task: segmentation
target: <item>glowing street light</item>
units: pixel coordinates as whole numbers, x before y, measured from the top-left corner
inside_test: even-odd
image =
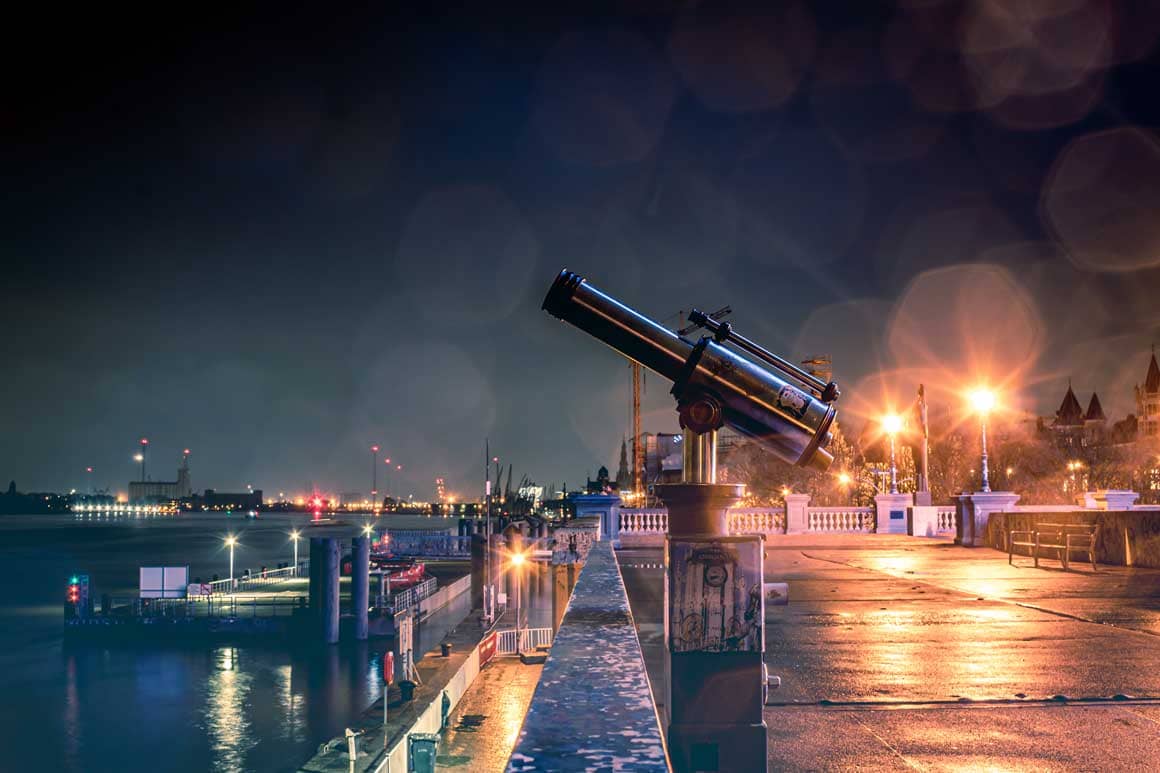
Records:
[[[882,426],[885,433],[889,436],[890,442],[890,486],[889,493],[894,494],[898,494],[897,479],[896,452],[896,437],[902,428],[902,418],[895,414],[890,414],[882,417]]]
[[[290,536],[293,543],[294,566],[293,575],[297,577],[299,562],[299,546],[300,532],[296,529],[291,531]]]
[[[224,541],[225,545],[229,548],[229,575],[231,592],[235,590],[234,569],[235,547],[237,543],[237,538],[233,535],[228,535]]]
[[[996,403],[996,397],[993,391],[981,387],[973,390],[969,395],[970,402],[974,410],[979,414],[981,433],[981,491],[986,494],[991,492],[989,481],[986,436],[987,417],[994,408]]]

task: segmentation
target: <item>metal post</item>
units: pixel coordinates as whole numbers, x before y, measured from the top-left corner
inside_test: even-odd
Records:
[[[364,641],[368,638],[369,624],[368,614],[369,598],[369,558],[370,536],[362,535],[353,539],[352,552],[351,601],[354,618],[355,640]]]
[[[236,591],[236,585],[234,575],[234,544],[231,542],[230,547],[229,573],[231,594]]]
[[[517,642],[517,654],[521,653],[520,621],[521,619],[521,584],[522,564],[515,566],[516,574],[516,617],[515,626]]]
[[[728,536],[728,510],[740,500],[745,487],[715,483],[716,437],[712,431],[701,435],[686,432],[683,451],[685,483],[660,486],[660,495],[669,509],[669,533],[666,538],[665,633],[666,701],[668,744],[675,771],[720,770],[766,771],[767,729],[762,716],[764,679],[763,541],[761,536]]]
[[[894,494],[898,494],[897,479],[896,452],[896,442],[895,433],[890,433],[890,488],[889,493]]]
[[[990,493],[991,489],[989,483],[986,432],[986,420],[985,416],[981,418],[981,449],[982,453],[981,462],[982,488],[982,493]]]
[[[296,534],[293,538],[294,554],[294,563],[293,576],[297,579],[299,568],[299,561],[298,544],[300,537]]]

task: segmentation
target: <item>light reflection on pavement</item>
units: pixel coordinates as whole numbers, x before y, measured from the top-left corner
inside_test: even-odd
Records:
[[[1027,560],[1011,568],[999,550],[958,548],[943,541],[876,535],[775,537],[766,543],[766,580],[790,583],[790,605],[767,608],[767,665],[783,681],[766,710],[771,769],[1038,769],[1157,769],[1160,765],[1160,635],[1160,571],[1101,566],[1098,574],[1082,566],[1067,574],[1049,562],[1035,570]],[[655,695],[663,695],[662,571],[659,550],[632,550],[619,555]]]

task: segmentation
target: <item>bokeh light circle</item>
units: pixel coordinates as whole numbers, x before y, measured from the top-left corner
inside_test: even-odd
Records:
[[[1152,133],[1136,128],[1118,128],[1087,135],[1070,143],[1061,153],[1044,185],[1041,201],[1041,215],[1045,225],[1064,248],[1076,265],[1089,270],[1117,272],[1132,271],[1160,266],[1160,222],[1155,214],[1160,210],[1160,143]]]

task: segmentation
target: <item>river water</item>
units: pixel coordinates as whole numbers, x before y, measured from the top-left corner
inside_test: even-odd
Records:
[[[70,574],[89,573],[97,605],[101,594],[136,595],[139,565],[189,565],[191,577],[228,576],[228,550],[222,545],[225,534],[237,534],[236,572],[294,560],[288,533],[308,517],[300,514],[270,514],[253,521],[236,516],[183,514],[175,516],[0,516],[0,707],[0,771],[287,771],[307,760],[321,743],[337,735],[381,695],[381,655],[389,643],[345,642],[333,647],[171,646],[148,644],[121,646],[63,645],[62,628],[65,585]],[[426,652],[467,614],[468,593],[420,626],[416,652]],[[399,528],[447,525],[415,517],[393,516],[382,519]],[[305,560],[308,542],[299,543]]]

